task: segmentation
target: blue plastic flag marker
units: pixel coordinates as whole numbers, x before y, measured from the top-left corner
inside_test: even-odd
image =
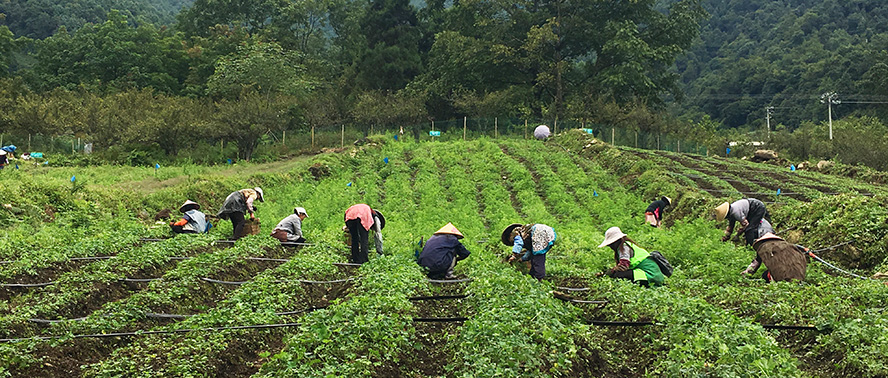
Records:
[[[598,195],[597,191],[593,190],[593,195],[594,197],[598,197]]]
[[[352,182],[350,182],[346,185],[349,187],[351,187],[352,186]]]
[[[398,141],[396,140],[398,140],[398,135],[394,135],[394,140]]]
[[[726,155],[730,154],[731,150],[729,147],[727,148],[726,149]]]
[[[388,164],[389,160],[387,157],[385,158],[384,159],[384,163],[387,164]]]
[[[159,169],[160,168],[159,164],[155,164],[155,169]]]
[[[72,178],[70,180],[72,183],[75,182],[76,178],[76,175],[72,175]]]
[[[19,166],[16,162],[15,169],[18,170],[19,168]]]
[[[441,136],[441,131],[430,131],[429,134],[431,136]]]
[[[230,165],[232,164],[232,159],[228,158],[230,159],[227,159],[227,164]]]
[[[48,161],[46,161],[42,164],[44,165],[48,165]]]
[[[793,165],[795,164],[791,164],[790,169],[791,171],[795,171],[796,169],[797,168]]]
[[[781,193],[781,189],[779,188],[778,188],[776,194],[778,197]]]

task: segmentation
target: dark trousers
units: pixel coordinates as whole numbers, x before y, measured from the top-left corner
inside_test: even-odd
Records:
[[[183,226],[178,226],[175,225],[171,226],[173,232],[177,234],[196,234],[197,232],[193,230],[185,230],[184,231]]]
[[[351,235],[352,240],[351,249],[351,258],[353,263],[363,264],[369,260],[368,254],[369,252],[369,231],[365,229],[361,223],[360,217],[357,219],[345,221],[345,224]]]
[[[233,231],[233,235],[232,240],[238,240],[243,233],[245,222],[245,214],[241,212],[233,212],[228,215],[232,223]]]
[[[747,217],[748,225],[744,231],[745,240],[747,245],[752,245],[755,240],[759,238],[759,230],[762,220],[766,219],[770,221],[770,216],[764,204],[760,200],[749,198],[749,212]]]
[[[531,255],[530,260],[531,266],[529,272],[530,275],[536,279],[541,280],[545,278],[546,274],[545,261],[546,263],[546,254],[542,254],[540,255]]]

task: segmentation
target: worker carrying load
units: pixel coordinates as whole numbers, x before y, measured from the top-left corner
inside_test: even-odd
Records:
[[[290,215],[279,222],[271,234],[271,236],[283,242],[304,243],[306,239],[304,238],[301,225],[303,220],[308,216],[305,209],[301,207],[296,207],[293,214]]]
[[[648,207],[645,212],[645,218],[647,223],[654,227],[661,227],[663,215],[667,207],[671,206],[672,200],[668,197],[664,196],[659,199],[652,202]]]
[[[0,170],[4,169],[8,162],[7,152],[4,150],[0,150]]]
[[[233,229],[232,239],[236,240],[243,236],[244,226],[246,222],[245,216],[248,212],[250,220],[257,220],[254,215],[256,209],[253,204],[257,198],[260,202],[264,202],[264,194],[261,188],[256,187],[252,189],[244,189],[233,192],[227,197],[217,215],[218,218],[231,220]]]
[[[545,265],[547,252],[552,248],[557,237],[556,233],[553,228],[544,224],[532,224],[522,225],[517,222],[506,227],[501,236],[502,243],[512,247],[512,254],[509,258],[509,263],[520,258],[521,261],[530,261],[530,268],[528,274],[539,280],[545,279],[546,271]]]
[[[459,241],[463,236],[457,228],[451,223],[449,223],[434,233],[432,237],[428,239],[423,247],[418,259],[418,264],[424,268],[428,277],[434,279],[455,279],[453,272],[456,263],[468,257],[470,253],[463,244]]]
[[[806,275],[807,261],[806,256],[808,249],[802,246],[790,243],[776,235],[768,222],[763,220],[761,230],[761,236],[753,242],[753,247],[756,252],[756,257],[740,275],[754,274],[763,263],[767,269],[761,276],[766,282],[776,281],[789,281],[793,280],[804,281]]]
[[[626,279],[646,287],[663,285],[667,274],[671,275],[671,267],[657,251],[649,252],[638,245],[617,227],[611,227],[605,233],[605,238],[598,248],[609,247],[614,251],[615,266],[605,272],[598,273],[598,276],[604,275],[619,279]],[[664,267],[667,271],[663,271]]]
[[[179,234],[185,234],[206,233],[213,226],[206,221],[206,216],[203,212],[199,211],[200,205],[193,201],[187,200],[179,209],[183,214],[182,218],[176,222],[171,222],[170,225],[174,233]]]
[[[747,245],[752,245],[759,235],[759,230],[763,220],[770,221],[770,216],[764,204],[759,200],[752,198],[747,198],[736,201],[732,203],[724,202],[715,209],[716,219],[719,223],[726,218],[729,222],[728,226],[722,239],[723,242],[730,240],[736,222],[740,222],[740,226],[737,230],[738,235],[743,233],[745,237],[745,241]]]
[[[383,241],[381,231],[385,226],[385,219],[381,212],[371,209],[367,204],[357,204],[348,208],[345,213],[345,225],[344,230],[348,232],[350,240],[351,252],[351,259],[353,263],[362,264],[369,261],[369,232],[373,229],[376,251],[380,256],[383,252]]]

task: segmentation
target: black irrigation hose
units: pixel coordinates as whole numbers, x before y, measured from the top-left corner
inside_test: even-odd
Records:
[[[54,282],[49,282],[30,284],[22,284],[18,283],[8,284],[0,284],[0,287],[24,288],[37,287],[43,287],[53,285],[57,283],[53,281]]]
[[[447,284],[451,283],[455,283],[470,282],[474,280],[471,278],[465,278],[467,279],[448,280],[444,280],[428,279],[427,281],[431,283]]]
[[[555,287],[560,290],[573,291],[587,291],[591,289],[592,288],[586,287],[577,288],[573,287]]]
[[[430,318],[423,318],[420,317],[411,319],[415,322],[464,322],[469,320],[469,318],[463,317],[452,317]]]
[[[123,279],[118,279],[119,282],[150,282],[160,280],[162,280],[162,278],[121,278]]]
[[[647,326],[654,325],[654,323],[649,321],[643,322],[631,322],[609,321],[598,321],[595,320],[591,321],[591,325],[606,326],[618,326],[622,327],[635,326]]]
[[[295,282],[309,284],[323,284],[338,283],[342,283],[355,280],[357,278],[347,278],[347,279],[324,281],[302,280],[280,280],[270,281],[273,283],[293,283]],[[217,280],[204,277],[201,277],[200,280],[211,283],[229,285],[242,285],[252,281],[229,281]]]
[[[603,300],[585,300],[573,299],[557,298],[564,301],[573,303],[588,304],[605,304],[609,303],[609,301]]]
[[[185,319],[194,316],[189,314],[177,314],[155,313],[144,313],[145,317],[159,319]],[[27,320],[35,323],[46,324],[75,321],[84,321],[89,317],[81,317],[79,318],[61,319],[55,320],[32,318]],[[276,316],[288,316],[327,308],[327,306],[322,306],[318,307],[311,307],[307,309],[275,313]]]
[[[333,265],[338,266],[354,267],[358,267],[362,266],[362,264],[354,263],[332,263]]]
[[[266,324],[247,326],[214,327],[190,329],[182,329],[159,331],[147,331],[125,332],[102,334],[91,334],[64,336],[45,336],[25,338],[14,338],[0,339],[0,342],[16,342],[28,340],[47,340],[58,339],[67,337],[74,338],[103,338],[129,336],[134,336],[158,334],[163,334],[184,333],[200,331],[216,331],[231,330],[254,329],[266,329],[288,327],[296,327],[301,325],[301,323],[282,323],[278,324]]]
[[[76,261],[99,260],[105,260],[115,258],[119,256],[94,256],[92,257],[74,257],[67,260],[68,261]],[[291,261],[288,259],[265,258],[261,257],[245,257],[244,260],[257,261],[287,262]],[[193,258],[186,256],[173,256],[168,258],[168,260],[187,260]],[[0,264],[7,264],[15,262],[19,260],[11,260],[7,261],[0,261]],[[63,260],[58,262],[64,262]]]
[[[407,299],[414,301],[437,300],[458,299],[465,298],[469,296],[467,293],[462,295],[449,295],[427,296],[423,296],[411,297]]]

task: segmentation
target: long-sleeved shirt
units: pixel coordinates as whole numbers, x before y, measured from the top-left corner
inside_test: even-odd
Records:
[[[459,261],[468,257],[470,253],[455,235],[444,234],[435,235],[428,239],[421,252],[418,261],[419,265],[428,268],[430,272],[434,273],[447,271],[451,267],[454,257]]]
[[[732,203],[728,212],[726,218],[729,222],[729,229],[733,229],[735,222],[739,222],[741,226],[745,228],[748,224],[747,218],[749,213],[750,205],[748,199],[742,199]]]
[[[301,220],[298,214],[292,214],[280,221],[277,225],[274,230],[282,230],[286,232],[288,241],[296,241],[303,237],[303,233],[301,227]]]
[[[531,255],[541,255],[547,253],[553,245],[557,236],[553,228],[543,224],[532,224],[530,228],[529,232],[524,233],[530,240],[530,248],[525,248],[526,241],[520,232],[514,239],[512,253],[517,254],[526,249],[526,253],[521,257],[522,261],[526,261],[530,259]]]
[[[217,217],[224,219],[229,219],[229,214],[237,212],[253,214],[256,210],[253,206],[254,201],[258,198],[258,193],[252,189],[244,189],[232,193],[227,197],[217,215]]]

